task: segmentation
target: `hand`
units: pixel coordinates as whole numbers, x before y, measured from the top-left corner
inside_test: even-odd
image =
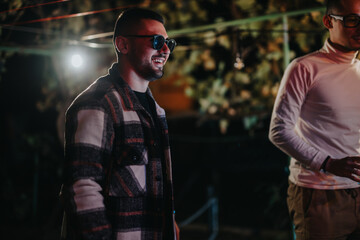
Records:
[[[326,172],[329,172],[335,175],[349,178],[357,182],[360,182],[360,157],[344,157],[346,158],[339,159],[335,159],[329,158],[327,163],[325,167]]]

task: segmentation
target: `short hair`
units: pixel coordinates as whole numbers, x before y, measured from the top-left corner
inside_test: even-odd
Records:
[[[164,26],[164,18],[158,13],[154,11],[147,9],[135,7],[134,8],[130,8],[122,12],[119,16],[116,22],[114,29],[113,39],[114,47],[115,45],[115,40],[117,36],[122,35],[129,34],[130,31],[138,24],[140,20],[145,19],[152,19],[161,22]]]
[[[332,14],[336,13],[336,11],[342,11],[343,9],[343,5],[342,0],[327,0],[326,3],[326,14],[329,15],[327,14]],[[335,9],[335,12],[334,11]]]

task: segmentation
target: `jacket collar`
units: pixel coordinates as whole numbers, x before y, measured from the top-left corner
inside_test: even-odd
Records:
[[[120,76],[119,67],[118,68],[119,62],[118,64],[117,62],[112,65],[108,71],[109,74],[108,74],[111,80],[121,97],[124,109],[131,110],[142,110],[144,109],[134,92],[123,78]],[[156,107],[158,115],[164,115],[165,111],[156,103],[149,87],[148,87],[146,91],[147,94],[154,100]]]

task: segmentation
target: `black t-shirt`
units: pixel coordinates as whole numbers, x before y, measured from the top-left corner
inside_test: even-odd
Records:
[[[134,91],[138,99],[143,107],[144,107],[147,112],[151,114],[151,115],[155,122],[156,116],[156,110],[154,101],[150,98],[146,92],[140,92]]]
[[[157,144],[155,148],[156,152],[155,151],[156,156],[161,158],[163,167],[164,169],[164,164],[163,147],[161,135],[161,126],[158,119],[156,110],[155,101],[146,93],[138,92],[134,91],[144,109],[150,114],[152,119],[155,126],[152,133],[156,144]]]

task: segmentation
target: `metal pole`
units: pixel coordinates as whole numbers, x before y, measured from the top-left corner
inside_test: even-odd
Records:
[[[215,240],[218,234],[219,229],[218,214],[218,200],[215,196],[215,191],[214,186],[210,185],[212,186],[208,186],[208,199],[213,201],[209,209],[208,216],[208,221],[210,233],[210,238],[209,236],[208,240]]]
[[[290,61],[290,51],[289,42],[289,38],[288,29],[289,31],[288,24],[288,20],[286,15],[285,15],[282,17],[283,21],[283,28],[284,32],[283,33],[283,47],[284,55],[283,59],[284,69],[286,68]]]
[[[4,51],[7,52],[16,52],[26,54],[34,54],[39,55],[50,56],[56,52],[56,50],[41,49],[35,48],[18,47],[4,46],[0,46],[0,52]]]
[[[34,159],[34,167],[33,186],[33,200],[32,204],[33,212],[33,223],[36,223],[37,221],[37,214],[38,200],[39,176],[39,157],[37,153],[36,152]]]
[[[176,30],[172,30],[168,31],[168,35],[172,37],[180,35],[182,35],[194,33],[201,32],[230,27],[237,27],[241,25],[248,24],[254,22],[264,21],[269,20],[276,19],[280,18],[284,16],[294,16],[306,14],[310,12],[320,11],[324,11],[325,7],[317,7],[319,8],[314,8],[295,11],[290,12],[270,14],[266,15],[249,18],[232,20],[230,21],[221,22],[207,25],[200,26],[187,28]]]

